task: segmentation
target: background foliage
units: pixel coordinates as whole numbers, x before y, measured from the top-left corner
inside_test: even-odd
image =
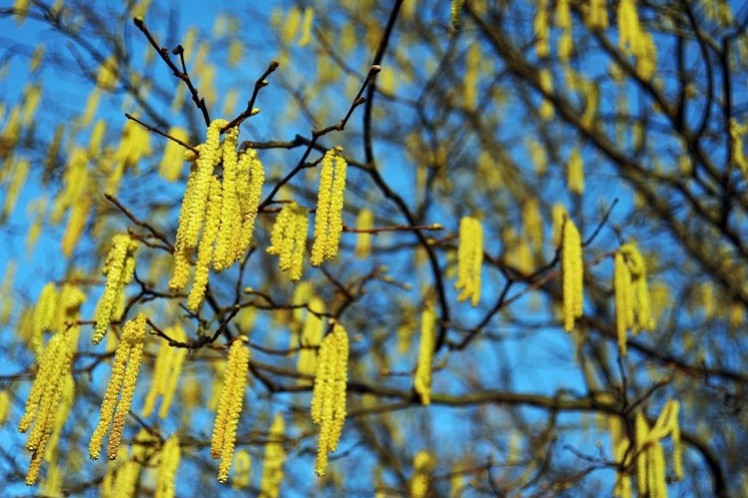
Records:
[[[0,433],[0,470],[8,494],[95,496],[106,474],[129,460],[141,466],[138,495],[152,495],[164,440],[179,430],[182,460],[177,472],[177,494],[255,494],[259,490],[269,429],[277,412],[286,420],[283,496],[408,496],[421,450],[434,454],[434,467],[425,466],[432,496],[606,496],[612,493],[617,473],[634,471],[614,456],[608,425],[616,419],[632,439],[635,414],[644,413],[652,424],[668,399],[679,400],[686,477],[667,486],[673,496],[736,496],[746,493],[746,306],[748,302],[747,162],[745,158],[748,9],[719,0],[636,2],[641,32],[620,32],[617,1],[402,1],[276,2],[270,6],[226,5],[224,11],[207,11],[173,2],[30,1],[0,8],[4,34],[0,41],[0,186],[3,202],[0,261],[5,272],[0,309],[1,386],[10,406]],[[197,314],[187,312],[185,295],[168,292],[177,219],[189,169],[179,149],[161,165],[169,140],[126,117],[125,112],[164,134],[180,126],[189,145],[204,141],[207,117],[238,117],[257,88],[260,113],[242,122],[239,141],[258,150],[267,175],[251,250],[231,270],[211,275],[207,299]],[[87,297],[80,311],[80,341],[73,362],[76,395],[55,456],[43,468],[41,484],[25,491],[25,437],[15,430],[38,367],[33,345],[34,311],[43,285],[77,285]],[[123,443],[128,452],[115,462],[89,461],[86,452],[123,322],[142,312],[161,330],[180,323],[191,346],[179,377],[179,390],[166,419],[141,414],[162,336],[151,330]],[[325,479],[312,478],[317,430],[309,418],[311,381],[297,372],[300,329],[309,317],[308,302],[293,301],[301,284],[347,329],[351,339],[347,422]],[[315,269],[305,265],[302,283],[291,283],[267,252],[271,227],[282,201],[294,200],[314,214],[320,157],[333,146],[341,146],[349,165],[341,249],[336,261]],[[208,450],[217,392],[230,340],[247,334],[252,357],[236,447],[252,456],[250,492],[219,484]],[[618,353],[612,281],[613,255],[624,241],[635,241],[645,257],[656,327],[628,338],[626,357]],[[92,346],[94,310],[105,283],[100,271],[114,235],[127,232],[140,241],[134,279],[105,341]],[[583,236],[585,312],[570,335],[562,329],[558,206],[563,206]],[[459,220],[468,214],[480,218],[485,233],[480,305],[458,302],[455,289]],[[421,314],[432,305],[438,322],[431,406],[423,407],[413,390]],[[189,80],[198,93],[198,104],[131,19],[141,15],[155,43],[169,50],[182,45]],[[368,254],[357,251],[356,218],[365,207],[374,212],[373,248]],[[602,4],[609,26],[593,25],[592,3]]]

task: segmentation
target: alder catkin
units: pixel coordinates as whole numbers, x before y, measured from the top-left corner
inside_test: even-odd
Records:
[[[567,218],[564,224],[561,268],[562,273],[564,329],[568,332],[573,331],[575,320],[583,315],[583,264],[581,238],[578,230],[571,219]]]
[[[336,450],[345,420],[346,414],[346,397],[348,354],[348,337],[346,332],[340,324],[334,323],[332,332],[323,339],[320,348],[320,363],[315,376],[311,414],[312,421],[320,427],[317,460],[315,467],[315,473],[319,476],[325,476],[328,460],[328,454]]]
[[[211,441],[211,458],[220,459],[217,481],[223,483],[227,481],[233,456],[237,428],[242,409],[249,361],[249,351],[242,338],[233,342],[230,349],[222,388]]]
[[[294,282],[300,280],[303,272],[303,262],[308,230],[308,223],[307,210],[292,201],[283,207],[277,217],[271,233],[271,246],[266,249],[268,254],[279,256],[279,269],[289,272],[289,279]]]
[[[436,316],[431,306],[427,306],[422,315],[421,320],[421,332],[419,354],[418,362],[414,382],[414,389],[419,395],[423,405],[429,405],[431,397],[432,364],[436,338]]]
[[[119,444],[122,434],[126,417],[129,411],[136,384],[144,344],[146,327],[146,317],[141,313],[125,324],[122,335],[118,343],[113,363],[111,376],[102,401],[99,420],[89,443],[89,456],[93,461],[99,458],[104,439],[111,422],[112,426],[107,457],[111,460],[116,458]]]
[[[283,478],[283,467],[286,457],[286,453],[283,444],[285,429],[285,425],[282,413],[278,412],[276,415],[270,429],[264,455],[263,468],[260,487],[260,496],[263,498],[278,498],[280,495],[280,488]]]
[[[159,466],[155,494],[155,498],[172,498],[175,496],[176,476],[181,457],[181,451],[178,433],[174,433],[166,441],[161,449],[161,461]]]
[[[470,298],[472,306],[477,306],[480,300],[481,284],[481,275],[483,256],[483,232],[481,223],[478,219],[470,216],[466,216],[461,219],[459,230],[458,263],[458,278],[455,284],[455,289],[463,291],[458,296],[458,302]]]
[[[69,391],[65,388],[66,378],[70,376],[72,361],[72,354],[69,349],[67,333],[63,332],[54,335],[39,360],[39,367],[26,404],[24,413],[18,427],[20,432],[25,432],[34,424],[32,431],[29,435],[26,446],[28,450],[33,452],[25,481],[26,485],[31,486],[36,482],[41,468],[42,461],[46,454],[49,442],[55,432],[60,430],[61,424],[56,423],[56,416],[60,408],[59,406],[64,392]],[[56,433],[55,438],[60,437]]]
[[[222,201],[220,183],[216,177],[212,176],[208,179],[209,185],[209,198],[204,229],[200,238],[194,277],[192,288],[188,296],[187,303],[187,308],[195,314],[198,310],[204,297],[209,278],[210,266],[214,248],[214,244],[219,228],[221,222],[220,211]]]
[[[368,232],[362,231],[357,234],[356,247],[355,251],[357,256],[361,258],[368,257],[371,251],[372,234]],[[356,226],[358,230],[370,230],[373,228],[374,220],[374,214],[369,208],[364,208],[359,211],[356,221]]]
[[[131,281],[135,269],[134,254],[139,245],[128,235],[119,234],[114,236],[111,249],[108,254],[103,273],[107,278],[104,291],[98,304],[96,312],[96,322],[92,339],[93,344],[98,344],[108,331],[109,325],[125,286]]]
[[[310,262],[313,267],[319,266],[325,261],[334,260],[337,255],[340,238],[342,231],[342,213],[346,180],[347,163],[342,155],[342,148],[336,147],[327,151],[322,160],[321,164],[320,179],[314,231],[314,240]]]

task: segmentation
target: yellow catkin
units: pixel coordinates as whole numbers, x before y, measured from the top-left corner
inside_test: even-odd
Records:
[[[14,210],[18,197],[27,179],[30,168],[30,162],[26,159],[22,159],[10,162],[13,166],[10,181],[6,191],[1,219],[7,218]]]
[[[314,18],[314,9],[310,7],[306,7],[303,13],[303,18],[301,24],[301,34],[297,44],[299,47],[303,47],[307,45],[311,40],[312,34],[312,29]]]
[[[240,260],[249,248],[253,233],[255,222],[262,193],[262,188],[265,177],[264,168],[256,152],[252,149],[248,149],[239,155],[237,165],[237,195],[239,200],[241,216],[241,229],[235,234],[234,245],[235,254],[234,261]]]
[[[267,248],[267,254],[279,255],[279,268],[283,271],[288,271],[291,281],[299,281],[303,272],[303,261],[308,229],[308,219],[306,210],[293,201],[283,207],[277,217],[271,235],[271,246]]]
[[[432,308],[428,305],[421,316],[421,332],[418,363],[415,374],[414,385],[415,392],[420,396],[423,405],[429,405],[431,398],[432,364],[436,338],[436,316]]]
[[[161,459],[159,467],[155,494],[155,498],[173,498],[175,495],[176,476],[181,457],[180,443],[178,433],[175,433],[167,439],[161,450]]]
[[[547,69],[542,69],[539,74],[539,81],[541,90],[545,93],[549,94],[553,94],[553,83],[551,71]],[[541,102],[541,106],[539,112],[541,119],[547,121],[553,118],[555,113],[553,104],[547,97],[542,97]]]
[[[286,453],[283,445],[283,441],[285,432],[285,425],[282,413],[279,412],[275,417],[270,429],[264,455],[263,469],[260,487],[260,498],[278,498],[280,495],[280,489],[283,478],[283,467],[286,457]]]
[[[458,302],[470,298],[472,306],[477,306],[480,300],[482,263],[483,259],[483,231],[481,223],[476,217],[466,216],[461,219],[459,230],[458,263],[458,276],[454,289],[463,291],[458,295]]]
[[[317,476],[324,476],[327,466],[329,453],[336,450],[345,420],[346,414],[346,393],[347,383],[348,347],[349,343],[347,333],[340,324],[334,323],[333,331],[322,340],[319,355],[319,364],[315,375],[314,390],[311,408],[311,417],[313,422],[320,426],[317,460],[315,470]]]
[[[451,8],[450,10],[452,27],[456,30],[461,29],[462,25],[462,9],[464,4],[464,0],[451,0]],[[416,1],[406,3],[406,5],[411,5],[415,6]]]
[[[644,54],[644,42],[643,38],[637,10],[636,0],[620,0],[617,13],[619,36],[619,47],[624,53],[633,54],[638,57]]]
[[[63,395],[65,379],[69,374],[72,363],[72,355],[68,347],[68,338],[64,332],[54,335],[39,361],[39,368],[28,398],[23,415],[18,426],[19,432],[26,432],[33,423],[33,428],[28,438],[26,446],[28,450],[33,452],[25,482],[29,486],[33,485],[37,479],[41,468],[41,464],[53,431],[60,427],[54,422]]]
[[[576,147],[571,151],[567,165],[567,187],[570,193],[580,195],[584,193],[584,163],[580,151]]]
[[[143,417],[149,417],[153,410],[158,395],[162,397],[159,413],[161,420],[166,418],[175,392],[178,384],[183,363],[187,353],[186,348],[172,347],[166,342],[162,342],[156,357],[150,390],[146,398],[142,413]],[[186,338],[186,334],[180,324],[166,329],[165,333],[175,341],[184,342]]]
[[[635,419],[635,427],[636,459],[637,489],[640,496],[645,496],[648,490],[646,445],[649,437],[649,426],[643,413],[638,412]]]
[[[570,333],[574,328],[575,320],[583,315],[583,263],[581,238],[578,230],[571,219],[567,218],[564,226],[561,268],[562,273],[564,329]]]
[[[62,240],[61,247],[63,255],[69,258],[72,254],[85,229],[92,203],[92,197],[84,196],[73,205]]]
[[[247,373],[249,364],[249,351],[242,338],[234,341],[230,349],[217,413],[211,443],[211,458],[220,458],[217,480],[222,483],[227,482],[233,456],[236,434],[243,404]]]
[[[226,132],[222,148],[223,177],[221,185],[220,227],[217,237],[213,262],[213,268],[217,271],[223,271],[233,264],[236,251],[233,243],[236,232],[241,229],[241,212],[237,190],[238,163],[236,150],[238,138],[238,127],[234,127]]]
[[[305,318],[300,341],[301,349],[299,353],[298,365],[297,368],[299,373],[310,376],[314,376],[317,368],[317,349],[321,342],[324,332],[325,323],[323,318],[313,313],[308,312]],[[324,303],[321,299],[313,296],[308,300],[308,307],[317,313],[324,313],[325,308]]]
[[[215,119],[210,125],[207,130],[205,143],[199,146],[199,156],[196,160],[194,174],[190,176],[180,212],[176,244],[176,249],[197,249],[199,240],[199,235],[205,219],[210,193],[214,169],[221,160],[220,147],[220,129],[228,123],[222,119]]]
[[[210,266],[214,248],[214,243],[218,233],[221,220],[220,215],[220,210],[222,202],[220,184],[216,177],[212,176],[209,179],[209,200],[205,220],[205,226],[200,239],[193,283],[192,288],[188,296],[187,303],[187,308],[194,313],[197,312],[204,297],[209,278]]]
[[[621,466],[626,466],[629,460],[624,461],[629,449],[630,443],[628,438],[624,436],[620,417],[612,416],[608,418],[611,440],[611,444],[615,461]],[[619,471],[616,471],[616,483],[613,492],[613,496],[620,498],[631,498],[631,481],[630,476]]]
[[[587,7],[587,12],[585,18],[586,25],[591,29],[606,29],[609,25],[606,0],[589,0],[589,4]]]
[[[11,410],[11,403],[10,396],[7,390],[0,390],[0,428],[5,423]]]
[[[346,180],[347,163],[342,155],[342,148],[338,147],[328,150],[322,159],[314,233],[314,240],[310,262],[313,267],[319,266],[325,261],[334,260],[337,255],[342,229],[342,213]]]
[[[165,145],[162,159],[159,166],[159,174],[165,179],[170,182],[174,182],[178,180],[180,176],[184,162],[184,147],[173,140],[168,140]],[[189,137],[187,131],[180,127],[171,127],[168,132],[169,135],[186,143]]]
[[[652,311],[651,297],[649,292],[647,280],[646,263],[634,242],[627,242],[621,246],[619,250],[625,261],[630,276],[629,305],[627,319],[627,327],[632,329],[635,335],[642,330],[653,330],[656,326]]]
[[[244,489],[249,487],[251,474],[251,458],[249,454],[246,450],[240,450],[236,452],[234,459],[234,476],[232,480],[232,488],[237,489]]]
[[[524,202],[522,210],[522,215],[523,231],[534,252],[541,252],[543,245],[543,220],[541,215],[539,203],[537,198],[529,198]]]
[[[61,433],[68,420],[70,411],[74,403],[75,393],[75,381],[71,371],[68,369],[63,373],[58,385],[61,391],[58,409],[55,411],[52,430],[46,449],[44,460],[51,464],[57,460],[57,456],[56,452]],[[73,353],[68,344],[68,352],[71,356]]]
[[[410,498],[422,498],[426,497],[429,491],[432,471],[435,466],[435,457],[429,452],[421,450],[415,455],[413,464],[414,468],[414,472],[410,484]]]
[[[111,320],[115,312],[124,288],[133,278],[135,266],[134,253],[139,245],[127,235],[119,234],[114,236],[111,248],[108,254],[103,273],[107,278],[104,290],[96,310],[96,322],[92,339],[93,344],[98,344],[106,334]]]
[[[22,112],[21,122],[24,126],[28,126],[32,121],[38,108],[41,98],[41,87],[34,85],[25,88],[23,92],[22,101],[24,102]]]
[[[371,252],[372,238],[372,234],[368,232],[359,232],[357,236],[356,247],[356,255],[361,258],[365,258],[369,256]],[[358,230],[371,230],[374,225],[374,215],[372,211],[366,207],[360,210],[356,219],[356,226]]]
[[[463,78],[464,98],[465,109],[474,110],[478,103],[478,87],[481,71],[481,63],[485,60],[482,56],[481,51],[480,44],[472,44],[467,52],[465,60],[465,73]]]
[[[59,296],[55,283],[47,283],[42,289],[36,305],[34,309],[33,320],[32,345],[37,356],[41,354],[44,344],[43,333],[46,331],[55,331],[55,317],[57,312]]]
[[[111,376],[105,392],[101,407],[99,420],[89,443],[89,455],[92,460],[99,459],[104,438],[112,423],[107,456],[111,460],[116,457],[126,418],[130,408],[135,389],[139,367],[141,362],[146,328],[146,318],[144,314],[139,314],[125,324],[122,335],[117,346],[113,363]]]
[[[561,62],[567,62],[573,50],[572,21],[571,11],[570,7],[569,0],[558,0],[555,13],[556,25],[563,31],[558,38],[558,43],[557,50],[559,58]]]
[[[729,122],[729,133],[733,143],[731,149],[731,159],[734,165],[738,167],[744,176],[748,177],[748,160],[745,155],[744,150],[744,138],[748,132],[748,125],[742,124],[732,117]]]
[[[550,10],[548,4],[548,0],[539,0],[537,4],[537,9],[535,13],[533,26],[535,37],[535,47],[537,56],[542,58],[549,54],[549,22]]]
[[[631,317],[633,313],[631,298],[631,277],[623,255],[620,251],[616,253],[614,263],[614,283],[616,326],[617,333],[619,354],[622,356],[626,355],[626,337],[627,331],[631,324]]]

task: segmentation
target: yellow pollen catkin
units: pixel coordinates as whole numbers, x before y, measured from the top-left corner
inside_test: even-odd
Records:
[[[240,489],[248,488],[250,484],[251,460],[249,453],[245,450],[241,450],[236,452],[234,459],[234,476],[232,480],[232,488],[239,490]]]
[[[539,74],[539,81],[540,87],[545,94],[553,94],[553,86],[552,73],[547,69],[542,69]],[[541,104],[539,112],[541,119],[547,121],[553,118],[555,112],[553,103],[547,98],[544,95],[541,100]]]
[[[164,148],[163,156],[159,166],[159,174],[165,179],[170,182],[174,182],[179,179],[184,161],[184,147],[178,143],[172,140],[168,140]],[[185,142],[189,139],[187,131],[180,127],[173,127],[169,129],[168,134],[173,137]]]
[[[237,196],[239,200],[241,219],[241,229],[236,232],[234,241],[235,249],[234,261],[239,261],[249,248],[260,203],[265,176],[264,168],[255,150],[248,149],[244,152],[239,154],[237,166]]]
[[[414,472],[410,484],[410,496],[413,498],[422,498],[426,497],[429,491],[431,478],[430,474],[435,466],[435,457],[429,452],[421,450],[414,456]]]
[[[180,441],[177,432],[168,438],[161,449],[161,459],[159,467],[155,495],[156,498],[173,498],[175,495],[175,480],[181,457]]]
[[[170,346],[167,342],[162,342],[157,353],[152,379],[151,388],[146,398],[142,413],[143,417],[149,417],[153,410],[157,397],[162,396],[161,405],[159,411],[159,418],[166,419],[179,379],[183,363],[188,349]],[[186,338],[186,334],[180,324],[166,329],[165,334],[175,341],[184,342]]]
[[[18,426],[19,432],[26,432],[33,424],[33,428],[28,438],[26,446],[28,450],[33,452],[25,482],[29,486],[33,485],[37,480],[50,440],[60,436],[52,433],[60,430],[61,425],[56,423],[56,416],[60,408],[60,404],[64,396],[66,379],[70,374],[72,362],[72,354],[69,349],[67,335],[63,332],[53,336],[39,361],[39,367],[28,397],[23,415]]]
[[[318,348],[321,342],[324,332],[325,321],[321,317],[308,311],[305,318],[300,341],[301,343],[297,368],[299,373],[310,376],[315,375],[317,367]],[[308,307],[318,313],[324,313],[325,308],[322,300],[316,297],[311,297],[308,303]]]
[[[277,217],[271,235],[271,246],[266,249],[268,254],[279,256],[279,268],[283,271],[288,271],[291,281],[297,281],[301,278],[303,270],[303,260],[308,230],[308,222],[307,211],[296,203],[292,202],[283,207]]]
[[[575,320],[583,315],[583,263],[581,237],[578,230],[571,219],[567,218],[564,225],[561,269],[562,275],[564,329],[570,333],[574,328]]]
[[[322,340],[319,353],[319,364],[316,371],[313,397],[311,407],[311,417],[313,422],[320,426],[317,460],[315,470],[317,476],[324,476],[327,466],[329,453],[336,451],[346,416],[346,397],[349,344],[347,333],[340,324],[334,323],[333,331]]]
[[[589,0],[589,4],[587,8],[587,13],[585,17],[585,24],[591,29],[605,29],[609,26],[606,0]]]
[[[644,55],[644,41],[638,15],[637,9],[636,0],[620,0],[617,13],[618,19],[619,41],[619,47],[625,54],[633,54],[638,57]]]
[[[434,351],[436,340],[436,315],[431,307],[427,306],[422,315],[421,320],[421,331],[419,355],[414,382],[414,388],[416,392],[420,397],[423,405],[430,405],[431,393],[432,369]]]
[[[11,408],[10,396],[7,390],[0,390],[0,427],[2,427],[7,419],[10,412]]]
[[[356,255],[361,258],[364,258],[369,256],[371,252],[372,234],[368,232],[359,232],[357,236],[356,247]],[[374,214],[369,208],[364,208],[359,211],[356,221],[356,226],[358,230],[371,230],[374,225]]]
[[[213,262],[213,268],[217,271],[223,271],[233,264],[235,260],[236,250],[234,246],[234,239],[236,234],[241,228],[241,211],[237,191],[238,162],[236,150],[239,130],[237,126],[226,132],[222,148],[223,177],[221,185],[220,228],[217,237]]]
[[[243,404],[247,373],[249,364],[249,351],[242,338],[234,341],[230,349],[222,388],[211,440],[211,458],[220,458],[217,480],[221,483],[227,482],[233,456],[237,428]]]
[[[312,34],[312,27],[314,19],[314,9],[310,7],[306,7],[303,13],[303,17],[301,29],[301,35],[297,43],[298,47],[303,47],[307,45],[311,40]]]
[[[618,341],[619,354],[622,356],[626,355],[626,337],[627,331],[631,324],[633,313],[633,309],[631,305],[631,278],[624,258],[620,251],[616,253],[614,263],[614,283],[616,326]]]
[[[138,247],[138,243],[126,235],[115,235],[102,273],[107,277],[104,291],[98,304],[96,312],[96,322],[92,339],[93,344],[98,344],[106,334],[111,320],[115,312],[124,288],[133,278],[135,266],[134,253]]]
[[[221,222],[220,214],[220,210],[222,202],[220,184],[216,177],[212,176],[209,179],[209,198],[206,215],[205,226],[200,239],[193,283],[192,288],[187,301],[187,308],[194,313],[197,312],[204,297],[209,278],[210,269],[210,265],[213,253],[214,243],[219,231],[219,227]]]
[[[567,189],[573,194],[581,195],[584,191],[584,166],[582,157],[578,149],[576,147],[571,151],[567,165]]]
[[[201,229],[206,218],[206,210],[208,206],[214,169],[221,160],[220,147],[220,129],[228,123],[225,119],[216,119],[209,126],[206,135],[206,142],[198,146],[199,154],[194,169],[189,178],[180,213],[175,248],[175,255],[177,250],[181,252],[197,249]]]
[[[653,330],[656,326],[652,311],[651,299],[648,287],[645,261],[634,242],[628,242],[622,245],[615,257],[614,274],[614,284],[616,307],[616,324],[620,351],[623,356],[626,352],[625,345],[627,329],[631,329],[635,335],[642,330]]]
[[[548,0],[539,0],[538,2],[533,25],[536,42],[535,46],[537,56],[540,58],[547,56],[549,53],[549,20],[550,10],[548,4]]]
[[[455,284],[455,289],[462,291],[457,298],[460,302],[470,297],[472,306],[477,306],[480,300],[481,284],[481,275],[483,256],[483,231],[481,223],[478,219],[470,216],[466,216],[461,219],[459,230],[458,263],[458,278]]]
[[[286,457],[286,453],[283,445],[283,441],[285,432],[285,425],[282,413],[279,412],[275,417],[270,429],[264,455],[263,470],[260,488],[260,498],[278,498],[280,495],[280,488],[283,478],[283,467]]]
[[[337,255],[342,229],[342,214],[346,181],[347,163],[342,154],[342,148],[338,147],[327,150],[322,160],[314,232],[314,240],[310,262],[313,267],[319,266],[325,261],[334,260]]]
[[[100,417],[89,444],[89,455],[92,460],[99,459],[104,438],[112,423],[107,456],[111,460],[116,458],[126,419],[133,398],[143,351],[146,327],[146,317],[141,313],[125,324],[122,335],[118,343],[113,363],[111,376],[101,406]]]

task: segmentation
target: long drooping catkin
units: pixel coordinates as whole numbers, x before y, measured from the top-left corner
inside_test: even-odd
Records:
[[[24,413],[19,423],[18,428],[20,432],[25,432],[34,424],[31,432],[27,441],[27,449],[33,452],[25,483],[30,486],[36,482],[40,471],[42,461],[54,431],[60,428],[56,421],[56,417],[65,388],[66,380],[70,375],[72,356],[69,347],[67,334],[63,332],[54,335],[40,358],[38,371],[27,400]]]
[[[131,280],[134,274],[135,267],[134,254],[138,247],[138,243],[126,235],[119,234],[114,237],[103,271],[107,278],[105,288],[96,310],[96,322],[92,342],[97,345],[106,334],[112,317],[124,288]]]
[[[311,417],[313,422],[320,426],[317,461],[315,468],[316,475],[324,476],[327,465],[329,452],[336,451],[346,416],[346,401],[348,350],[348,336],[341,324],[335,323],[332,332],[324,338],[321,344],[319,354],[319,363],[316,370],[313,398],[311,408]]]
[[[308,230],[308,219],[306,210],[293,201],[283,207],[277,217],[271,235],[271,246],[266,249],[268,254],[279,256],[279,268],[283,271],[287,271],[291,280],[295,282],[301,279],[303,268],[303,262]]]
[[[420,396],[423,405],[430,405],[431,393],[432,369],[434,351],[436,339],[436,316],[431,306],[427,306],[422,315],[421,320],[421,332],[419,354],[418,362],[414,382],[414,389]]]
[[[230,350],[213,431],[211,443],[211,458],[220,458],[219,468],[217,480],[223,484],[227,481],[233,455],[237,428],[243,404],[245,386],[249,362],[249,350],[240,338],[232,344]]]
[[[342,229],[342,211],[344,203],[344,196],[346,181],[347,163],[342,154],[342,149],[338,147],[328,150],[324,156],[321,165],[319,189],[314,231],[314,240],[310,262],[313,267],[319,266],[325,261],[334,260],[337,255]]]
[[[142,357],[146,326],[146,317],[142,313],[126,323],[115,353],[115,357],[112,366],[112,373],[101,406],[100,417],[89,444],[89,457],[94,460],[99,458],[105,435],[112,423],[107,456],[111,460],[116,458],[118,448],[124,427],[125,420],[129,411],[136,385],[138,373]]]
[[[479,220],[470,216],[466,216],[461,219],[459,231],[458,264],[458,278],[455,284],[455,289],[462,291],[458,297],[458,302],[470,298],[472,306],[477,306],[480,300],[481,286],[481,275],[483,256],[483,229]]]
[[[583,268],[582,247],[580,233],[569,217],[564,224],[561,268],[562,272],[564,329],[570,333],[574,327],[575,320],[583,315]]]

